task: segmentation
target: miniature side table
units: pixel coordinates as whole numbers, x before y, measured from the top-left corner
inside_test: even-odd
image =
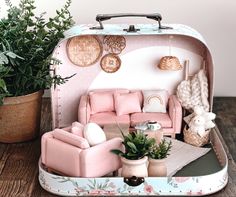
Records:
[[[158,144],[162,141],[164,133],[162,129],[162,128],[154,130],[153,130],[149,128],[148,127],[147,122],[143,122],[145,123],[142,123],[138,125],[135,126],[135,130],[136,129],[139,131],[143,132],[149,136],[147,137],[154,138],[156,139],[156,143]]]
[[[157,145],[158,144],[162,141],[163,137],[163,130],[161,129],[156,130],[152,130],[146,129],[148,130],[139,130],[141,131],[148,135],[148,137],[153,138],[157,139],[156,140]]]
[[[159,144],[163,139],[163,130],[161,129],[157,129],[159,130],[146,130],[143,132],[149,136],[147,137],[154,138],[156,139],[156,143]]]

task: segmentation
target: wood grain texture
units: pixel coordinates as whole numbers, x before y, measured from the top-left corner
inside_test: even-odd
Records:
[[[40,137],[33,141],[15,144],[6,144],[0,143],[0,197],[4,196],[8,197],[32,197],[40,196],[45,197],[51,197],[55,196],[42,189],[38,181],[38,161],[40,154]],[[214,98],[214,111],[217,115],[216,122],[219,129],[222,135],[222,142],[225,147],[229,160],[229,182],[225,188],[215,194],[209,195],[220,197],[226,196],[227,197],[236,196],[236,166],[234,161],[236,160],[236,149],[235,145],[236,139],[236,98],[225,98],[222,97],[218,98]],[[43,102],[41,126],[41,135],[45,132],[51,130],[51,108],[49,99],[44,99]]]

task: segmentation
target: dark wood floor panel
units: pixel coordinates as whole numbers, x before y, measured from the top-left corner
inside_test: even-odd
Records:
[[[38,161],[40,154],[40,136],[39,138],[30,142],[14,144],[0,144],[0,197],[4,196],[9,197],[32,197],[51,197],[55,196],[42,189],[38,181]],[[214,98],[214,106],[213,110],[217,115],[216,122],[218,127],[221,132],[223,143],[226,149],[229,160],[229,182],[225,188],[217,193],[210,196],[222,197],[225,196],[231,197],[232,196],[236,196],[236,166],[234,161],[236,161],[236,98],[218,97],[220,98]],[[41,126],[41,135],[45,132],[51,130],[51,108],[49,99],[44,99],[43,102]]]
[[[214,100],[213,110],[217,115],[216,120],[215,120],[220,131],[221,131],[221,135],[222,135],[232,156],[236,162],[236,98],[234,97],[215,97]]]

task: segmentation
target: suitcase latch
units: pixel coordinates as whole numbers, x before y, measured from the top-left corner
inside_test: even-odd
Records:
[[[130,186],[137,186],[143,183],[144,183],[144,178],[143,177],[139,177],[133,176],[129,178],[125,177],[124,180],[124,182]]]
[[[128,29],[123,29],[124,31],[131,32],[135,32],[140,31],[140,29],[136,29],[134,25],[130,25]]]

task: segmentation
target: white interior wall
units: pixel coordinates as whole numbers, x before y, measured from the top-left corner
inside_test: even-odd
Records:
[[[234,59],[236,51],[236,0],[216,0],[212,1],[200,0],[148,0],[144,1],[130,0],[101,0],[97,1],[93,0],[72,0],[71,13],[77,24],[90,23],[94,23],[96,14],[101,13],[153,13],[158,12],[162,14],[164,23],[180,23],[188,25],[196,29],[203,35],[211,50],[215,64],[215,96],[236,96],[236,91],[233,84],[236,84],[236,79],[235,75],[236,71],[236,67]],[[58,8],[64,4],[65,0],[36,0],[37,13],[45,11],[51,16],[55,13],[55,9]],[[143,19],[138,19],[132,20],[128,17],[123,19],[113,19],[108,23],[148,23],[153,21]],[[0,0],[0,18],[6,14],[5,0]],[[13,5],[17,4],[20,0],[12,0]]]

